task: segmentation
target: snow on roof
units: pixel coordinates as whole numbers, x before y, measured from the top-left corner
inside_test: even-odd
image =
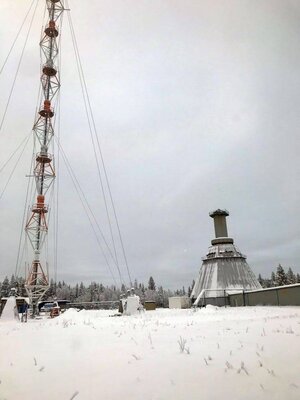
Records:
[[[29,297],[24,297],[18,296],[17,298],[16,296],[16,300],[25,300],[29,305]],[[10,298],[8,297],[2,297],[1,300],[7,300]]]
[[[264,288],[253,290],[246,290],[243,292],[248,293],[249,293],[265,291],[275,290],[279,289],[295,287],[299,287],[300,285],[300,283],[296,283],[298,284],[294,284],[279,286]]]

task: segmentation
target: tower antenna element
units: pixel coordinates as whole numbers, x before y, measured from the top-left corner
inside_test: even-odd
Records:
[[[45,0],[49,16],[49,21],[43,33],[40,43],[42,62],[41,69],[42,103],[38,112],[33,128],[33,132],[40,147],[39,151],[35,156],[35,164],[33,172],[33,176],[36,184],[35,202],[31,207],[27,221],[25,226],[25,230],[30,242],[33,252],[33,260],[27,277],[25,283],[25,288],[29,298],[33,317],[37,312],[37,303],[49,288],[49,280],[44,268],[41,263],[40,258],[43,247],[48,231],[48,206],[45,201],[45,197],[55,178],[55,171],[53,163],[53,155],[48,152],[49,146],[54,135],[54,129],[52,121],[54,114],[54,110],[52,104],[57,96],[60,87],[60,83],[58,67],[58,58],[59,48],[58,44],[59,28],[59,24],[64,8],[64,0]]]

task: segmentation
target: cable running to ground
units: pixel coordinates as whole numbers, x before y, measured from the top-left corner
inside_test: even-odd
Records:
[[[30,190],[30,182],[28,181],[26,192],[25,203],[23,212],[21,229],[19,239],[17,255],[15,271],[15,276],[17,277],[19,273],[20,268],[19,264],[20,258],[20,253],[23,235],[24,234],[24,230],[26,217],[26,213],[28,202],[28,198]],[[30,175],[32,174],[34,163],[34,152],[33,154],[30,171]]]
[[[105,207],[106,215],[109,227],[110,235],[113,247],[115,259],[119,274],[120,274],[120,271],[118,259],[113,231],[112,227],[111,220],[108,209],[107,201],[102,178],[98,159],[96,150],[90,118],[88,109],[87,104],[86,95],[84,89],[84,85],[79,60],[79,55],[75,37],[73,29],[70,22],[70,16],[68,13],[68,17],[71,34],[74,50],[76,61],[81,87],[85,108],[92,144],[96,163],[98,175]]]
[[[59,221],[59,198],[60,176],[59,172],[56,176],[56,200],[54,222],[54,281],[56,284],[57,280],[58,258]],[[61,130],[61,94],[59,90],[57,101],[57,112],[58,116],[57,117],[58,121],[57,128],[57,134],[58,142],[60,142]],[[58,52],[59,56],[58,61],[58,66],[59,74],[61,74],[61,60],[62,54],[61,50],[62,42],[62,32],[64,12],[61,18],[61,26],[58,47],[59,51]],[[54,165],[55,171],[60,171],[60,149],[57,145],[57,156],[54,160]],[[54,142],[53,147],[54,149]]]
[[[56,175],[56,191],[54,213],[54,281],[56,284],[57,278],[58,255],[58,237],[59,215],[59,178],[60,174]],[[58,109],[58,114],[57,118],[58,122],[57,127],[57,137],[59,142],[60,140],[60,111],[61,109],[60,96],[57,103],[58,104],[57,111]],[[57,160],[54,164],[55,171],[59,170],[59,161],[60,155],[59,146],[57,146]]]
[[[17,166],[23,154],[30,137],[28,135],[28,137],[18,158],[13,168],[5,185],[0,195],[0,200],[1,200],[5,192],[7,187],[9,184]]]
[[[25,223],[26,213],[27,210],[29,205],[28,203],[28,199],[31,198],[32,194],[33,185],[34,179],[29,179],[27,184],[25,200],[23,214],[20,234],[17,255],[15,276],[18,276],[20,268],[20,251],[22,243],[22,239],[24,234]],[[30,172],[30,176],[33,176],[33,171],[35,158],[36,142],[36,138],[34,134],[33,137],[33,148],[31,160]],[[35,115],[37,114],[39,105],[40,103],[40,97],[42,88],[40,83],[38,90],[36,105],[35,111]],[[27,236],[25,234],[24,246],[26,243],[26,238]],[[21,257],[22,260],[24,250],[23,251]],[[35,118],[34,116],[33,124],[34,124]],[[31,130],[30,134],[34,133]]]
[[[28,138],[29,135],[30,137],[31,132],[26,136],[25,136],[19,145],[10,156],[0,169],[0,173],[2,172],[9,163],[14,156],[22,146],[24,143]]]
[[[21,54],[16,71],[11,89],[9,95],[1,121],[0,126],[0,134],[2,129],[7,112],[10,102],[13,92],[17,78],[25,50],[29,36],[38,5],[38,0],[36,0],[36,3],[32,17],[30,21],[29,27],[26,36],[24,44],[22,50]]]
[[[94,129],[94,133],[96,138],[97,145],[100,156],[103,169],[107,186],[110,199],[117,228],[120,242],[121,243],[122,251],[127,271],[131,287],[132,285],[132,281],[130,273],[124,245],[119,224],[116,211],[110,186],[103,156],[99,140],[99,137],[93,115],[92,109],[85,79],[82,65],[77,43],[74,27],[72,22],[71,15],[68,14],[69,22],[72,33],[73,32],[72,36],[74,36],[74,41],[77,53],[78,60],[82,76],[83,83],[85,90],[88,104],[91,116],[92,124]],[[66,0],[67,8],[68,6],[68,0]]]
[[[20,27],[12,44],[8,53],[8,54],[5,59],[0,71],[0,75],[1,75],[10,56],[10,55],[21,32],[25,22],[30,12],[35,0],[32,0],[32,1],[26,14]]]
[[[100,227],[98,224],[94,214],[78,181],[72,168],[62,147],[60,143],[57,142],[57,138],[55,138],[57,143],[60,148],[60,152],[67,168],[67,170],[70,176],[75,189],[79,197],[80,201],[87,216],[97,241],[112,277],[115,284],[117,287],[117,284],[109,263],[97,234],[96,229],[95,231],[94,225],[88,212],[89,211],[93,218],[94,222],[98,229],[109,253],[113,260],[114,261],[111,251]],[[121,285],[123,282],[121,278]]]

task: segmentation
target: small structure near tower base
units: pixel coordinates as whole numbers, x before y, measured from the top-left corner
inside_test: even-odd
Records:
[[[17,305],[16,298],[15,296],[10,296],[7,300],[1,315],[1,321],[19,321],[19,317]]]
[[[228,211],[218,209],[209,214],[214,220],[215,234],[216,238],[211,241],[212,244],[203,260],[199,275],[192,290],[191,297],[194,304],[200,306],[208,304],[220,305],[226,305],[227,301],[227,294],[234,292],[241,292],[244,290],[251,290],[260,289],[261,286],[246,261],[246,256],[241,253],[234,244],[234,240],[228,236],[227,230],[226,219],[229,215]]]

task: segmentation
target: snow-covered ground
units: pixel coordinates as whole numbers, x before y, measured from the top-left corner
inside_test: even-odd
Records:
[[[56,319],[33,321],[24,324],[13,322],[0,321],[0,400],[15,400],[68,400],[72,399],[137,400],[202,399],[207,400],[232,399],[271,400],[300,399],[300,309],[296,307],[282,307],[222,308],[209,307],[199,310],[166,310],[149,311],[137,316],[125,317],[111,317],[112,311],[80,311],[70,310]]]

